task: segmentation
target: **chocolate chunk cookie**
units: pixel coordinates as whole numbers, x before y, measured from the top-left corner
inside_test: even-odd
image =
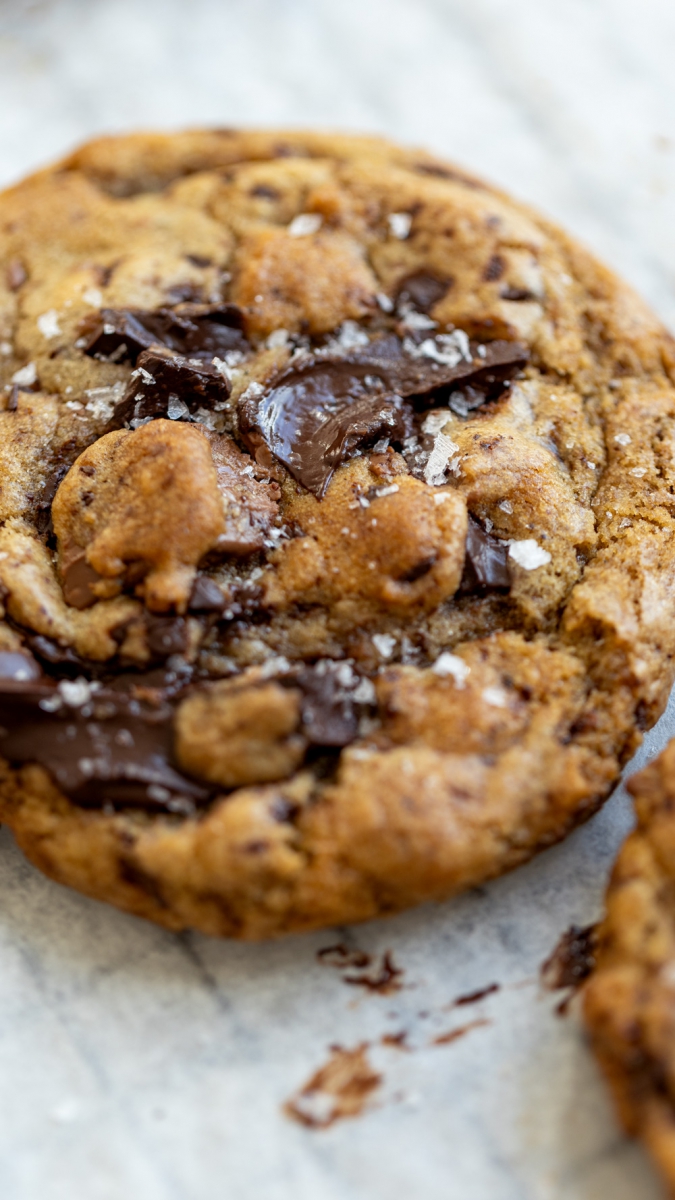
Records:
[[[166,925],[250,938],[371,917],[444,896],[517,866],[595,812],[668,695],[675,658],[675,346],[632,292],[555,227],[485,184],[422,152],[367,139],[296,133],[215,131],[102,139],[0,196],[0,813],[29,858],[55,879]]]
[[[615,865],[606,898],[607,913],[596,937],[596,969],[585,991],[584,1012],[593,1047],[611,1088],[619,1116],[627,1132],[642,1139],[665,1178],[671,1196],[675,1192],[675,741],[671,741],[658,759],[629,781],[628,788],[634,796],[638,828],[626,839]]]

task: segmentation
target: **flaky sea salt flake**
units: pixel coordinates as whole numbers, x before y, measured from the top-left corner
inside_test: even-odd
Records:
[[[302,213],[293,218],[288,227],[288,234],[293,237],[303,237],[311,235],[317,232],[321,228],[322,222],[322,215],[315,213]]]
[[[12,383],[16,384],[20,387],[31,387],[37,380],[37,370],[35,362],[29,362],[23,367],[14,372],[11,378]]]
[[[38,328],[41,334],[47,339],[51,339],[60,335],[62,331],[59,325],[58,317],[58,313],[55,309],[51,309],[37,317],[37,322]]]
[[[548,564],[551,560],[551,554],[537,543],[535,539],[512,540],[509,546],[509,557],[525,570],[533,570]]]
[[[396,645],[396,638],[390,634],[373,634],[372,641],[379,656],[384,659],[390,659],[393,653]]]
[[[458,445],[454,443],[450,437],[443,433],[438,433],[435,439],[433,448],[424,469],[425,482],[430,486],[440,486],[444,484],[450,460],[459,449]]]
[[[396,212],[390,214],[388,218],[389,229],[393,236],[399,240],[405,240],[409,235],[412,224],[412,215],[404,212]]]
[[[470,672],[470,667],[459,656],[455,655],[448,651],[443,651],[431,667],[431,671],[440,677],[452,677],[458,689],[462,689]]]

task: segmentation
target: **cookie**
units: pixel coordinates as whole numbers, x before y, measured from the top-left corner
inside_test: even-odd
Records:
[[[483,182],[422,152],[363,137],[224,131],[102,139],[0,196],[0,460],[0,713],[2,765],[0,814],[29,858],[55,879],[167,926],[252,938],[373,917],[447,895],[507,871],[563,837],[600,806],[641,736],[661,713],[673,679],[675,357],[672,340],[630,290],[555,227]]]
[[[593,1048],[611,1088],[621,1123],[629,1134],[640,1138],[652,1155],[669,1188],[669,1195],[675,1194],[675,740],[670,742],[659,758],[630,780],[627,786],[635,798],[637,826],[621,848],[606,894],[606,915],[596,937],[596,967],[584,995],[584,1013]]]

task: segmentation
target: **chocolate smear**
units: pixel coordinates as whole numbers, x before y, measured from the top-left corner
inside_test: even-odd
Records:
[[[117,429],[127,424],[153,418],[180,419],[193,413],[201,407],[217,409],[225,404],[230,394],[230,381],[213,365],[198,358],[187,358],[161,346],[141,352],[124,395],[115,408],[107,429]]]
[[[373,958],[363,950],[349,947],[343,943],[321,948],[316,954],[320,962],[340,970],[356,968],[361,969],[369,966]]]
[[[571,925],[562,935],[552,953],[541,966],[540,975],[543,986],[550,991],[569,989],[568,995],[558,1004],[557,1013],[561,1016],[565,1015],[575,994],[590,975],[595,965],[595,953],[597,941],[597,924],[592,924],[585,927]]]
[[[86,807],[118,807],[139,806],[148,810],[187,814],[209,799],[209,790],[178,772],[171,764],[172,710],[168,704],[146,705],[126,694],[79,679],[59,683],[0,680],[0,754],[14,764],[37,763],[47,769],[63,792],[77,804]]]
[[[478,1028],[487,1026],[492,1023],[486,1019],[477,1019],[457,1028],[446,1032],[435,1037],[432,1042],[432,1045],[445,1045],[450,1044],[458,1040],[473,1030]]]
[[[452,1003],[451,1007],[460,1007],[476,1003],[493,994],[500,990],[500,984],[494,983],[475,991],[460,996]]]
[[[285,369],[261,395],[259,385],[244,394],[239,405],[240,433],[254,454],[265,444],[299,482],[321,499],[337,466],[362,447],[371,446],[383,438],[399,443],[411,433],[411,414],[402,404],[403,397],[425,400],[440,389],[456,383],[470,384],[481,392],[482,401],[500,394],[506,383],[527,361],[530,353],[522,343],[497,341],[479,347],[471,346],[462,331],[418,341],[389,334],[376,337],[368,344],[338,358],[332,351],[305,356],[298,364]]]
[[[397,966],[390,951],[386,951],[382,956],[381,961],[371,973],[363,972],[351,975],[344,974],[343,979],[346,984],[354,986],[360,986],[370,991],[385,995],[391,994],[401,990],[403,985],[401,981],[404,974],[403,969]]]
[[[421,270],[405,277],[400,283],[397,292],[397,301],[410,303],[419,311],[428,314],[433,307],[446,295],[454,282],[451,277],[442,277],[430,271]]]
[[[468,523],[465,564],[459,593],[469,593],[487,589],[506,591],[510,589],[512,581],[509,563],[509,545],[485,531],[478,521],[470,515]]]
[[[223,303],[210,305],[183,303],[172,307],[163,307],[153,310],[104,308],[86,323],[82,333],[85,352],[90,355],[135,362],[142,351],[160,345],[187,357],[209,361],[232,350],[246,351],[248,344],[242,331],[243,315],[236,305]]]
[[[283,1106],[286,1115],[310,1128],[327,1128],[339,1119],[356,1117],[364,1110],[371,1095],[381,1084],[383,1077],[372,1068],[367,1055],[368,1043],[364,1042],[350,1050],[339,1046],[331,1046],[331,1056],[325,1065],[313,1074],[306,1084]]]

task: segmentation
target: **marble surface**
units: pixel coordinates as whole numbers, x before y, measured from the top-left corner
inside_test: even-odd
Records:
[[[566,926],[596,918],[608,869],[631,819],[627,796],[620,788],[600,815],[565,843],[509,877],[458,900],[350,932],[335,931],[264,946],[239,946],[190,935],[173,936],[52,885],[24,862],[6,831],[0,831],[0,1196],[5,1200],[401,1200],[654,1200],[662,1193],[643,1154],[620,1135],[574,1014],[562,1021],[536,983],[539,965]],[[380,131],[453,156],[560,219],[628,277],[675,328],[675,76],[672,70],[675,6],[665,0],[350,0],[62,0],[53,3],[0,2],[0,183],[7,183],[97,131],[196,124],[305,124]],[[365,1040],[383,1081],[367,1114],[324,1131],[308,1130],[284,1117],[280,1106],[326,1059],[331,1042],[353,1047]],[[403,989],[391,997],[365,994],[317,959],[316,951],[341,939],[378,955],[388,948],[405,971]],[[459,994],[497,981],[502,989],[458,1017],[446,1007]],[[653,754],[675,729],[673,705],[639,755]],[[434,1045],[436,1035],[480,1017],[487,1022],[451,1044]],[[410,1053],[380,1044],[384,1033],[408,1031]]]

